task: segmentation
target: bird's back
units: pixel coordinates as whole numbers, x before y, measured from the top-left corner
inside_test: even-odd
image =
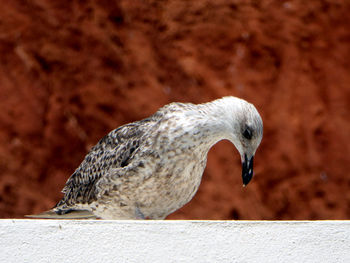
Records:
[[[87,204],[96,201],[99,191],[97,188],[98,181],[106,175],[110,169],[122,168],[128,165],[133,159],[135,153],[139,148],[148,132],[153,128],[162,117],[161,111],[146,119],[128,124],[122,126],[112,131],[105,136],[91,149],[82,162],[68,180],[62,191],[65,195],[62,199],[56,206],[56,211],[61,210],[68,210],[78,204]]]

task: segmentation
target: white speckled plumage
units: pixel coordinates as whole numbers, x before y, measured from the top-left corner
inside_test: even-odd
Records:
[[[112,131],[103,138],[91,150],[80,165],[68,180],[63,191],[64,197],[52,210],[32,217],[55,218],[84,218],[93,217],[105,219],[163,219],[190,201],[198,189],[205,166],[208,151],[217,142],[224,139],[231,141],[239,151],[241,156],[245,175],[249,174],[248,179],[243,177],[245,184],[250,181],[252,174],[253,157],[262,137],[263,129],[261,117],[253,105],[241,99],[234,97],[225,97],[214,101],[203,104],[173,103],[166,105],[149,118],[122,126]]]

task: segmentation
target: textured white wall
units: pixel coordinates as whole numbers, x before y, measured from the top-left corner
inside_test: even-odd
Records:
[[[0,220],[0,262],[95,262],[217,262],[350,262],[350,221],[107,221],[29,220]]]

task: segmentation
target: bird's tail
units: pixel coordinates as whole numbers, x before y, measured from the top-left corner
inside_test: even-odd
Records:
[[[33,215],[26,215],[24,216],[30,218],[49,219],[97,219],[97,218],[91,211],[85,210],[71,210],[68,212],[63,214],[59,214],[52,210],[50,210],[39,214]]]

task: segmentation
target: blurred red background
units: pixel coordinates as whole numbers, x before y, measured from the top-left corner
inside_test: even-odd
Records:
[[[174,219],[350,219],[350,148],[349,144],[350,126],[350,2],[345,0],[302,1],[240,0],[191,1],[183,0],[56,1],[44,0],[26,1],[1,1],[0,18],[0,218],[17,217],[49,209],[62,197],[60,190],[91,147],[109,131],[123,124],[149,116],[166,103],[175,101],[201,103],[227,95],[234,95],[252,102],[261,113],[264,123],[264,137],[255,159],[255,177],[248,187],[242,189],[240,159],[233,145],[227,142],[219,142],[209,153],[207,166],[199,191],[191,202],[167,218]]]

